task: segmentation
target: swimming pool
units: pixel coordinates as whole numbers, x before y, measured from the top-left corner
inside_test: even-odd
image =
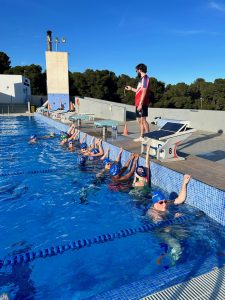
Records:
[[[125,228],[136,228],[148,222],[144,216],[144,212],[134,204],[134,199],[130,194],[110,191],[106,182],[88,189],[86,202],[81,201],[81,189],[91,185],[100,166],[84,172],[77,167],[77,154],[68,151],[60,146],[58,138],[45,140],[40,140],[36,145],[27,145],[28,136],[35,133],[39,136],[47,134],[51,129],[46,125],[31,118],[23,117],[11,118],[5,117],[1,118],[0,133],[1,174],[12,173],[19,170],[23,174],[12,176],[1,176],[0,196],[1,228],[1,242],[0,259],[28,251],[37,251],[51,246],[65,244],[78,239],[91,238],[97,235],[115,232]],[[205,216],[201,216],[183,224],[176,225],[168,235],[161,230],[138,234],[85,248],[78,250],[71,250],[59,255],[35,260],[29,263],[19,264],[13,266],[3,267],[0,271],[1,292],[8,292],[12,299],[86,299],[109,290],[116,289],[129,283],[153,278],[169,269],[181,268],[185,264],[195,260],[206,259],[213,257],[219,260],[223,260],[223,255],[217,255],[224,252],[223,227]],[[169,252],[179,244],[182,252],[175,264],[166,253],[165,243],[169,248]],[[194,215],[197,211],[189,206],[182,206],[181,210]],[[35,170],[55,170],[48,173],[31,173]]]

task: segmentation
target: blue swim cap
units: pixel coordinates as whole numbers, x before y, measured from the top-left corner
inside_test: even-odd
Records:
[[[147,175],[145,167],[141,166],[137,166],[136,171],[137,175],[141,177],[147,177]]]
[[[111,162],[109,158],[105,158],[103,161],[103,165],[105,166],[107,164]]]
[[[110,168],[110,174],[113,176],[115,176],[119,174],[121,170],[121,168],[119,164],[113,164]]]
[[[90,152],[94,154],[98,154],[99,152],[99,150],[97,148],[93,148],[93,150],[92,148]]]
[[[30,139],[34,139],[38,137],[34,134],[35,135],[32,135],[31,134]]]
[[[86,157],[84,156],[79,156],[78,159],[78,164],[82,166],[84,166],[86,162]]]
[[[87,144],[88,143],[84,142],[80,145],[80,149],[87,149]]]
[[[165,200],[166,198],[165,196],[161,191],[157,190],[153,192],[152,195],[152,200],[153,204],[154,204],[162,200]]]

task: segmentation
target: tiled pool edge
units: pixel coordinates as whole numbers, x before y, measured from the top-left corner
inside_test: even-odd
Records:
[[[223,225],[225,225],[225,192],[214,187],[194,179],[192,179],[188,185],[188,189],[186,203],[197,208],[201,210],[213,219]],[[158,186],[168,193],[169,196],[172,192],[178,194],[180,190],[183,175],[166,167],[153,162],[151,162],[151,181],[154,185]],[[46,123],[51,126],[56,128],[61,131],[67,131],[69,125],[63,124],[42,115],[35,113],[34,116],[37,119]],[[113,161],[118,153],[118,149],[117,147],[106,142],[103,142],[103,147],[105,151],[110,144],[110,157]],[[130,153],[124,149],[122,157],[122,164],[129,158]],[[144,165],[144,159],[140,156],[139,163]],[[89,135],[86,140],[89,142],[91,138]],[[83,134],[81,131],[81,137]]]
[[[91,300],[107,299],[116,300],[136,300],[168,287],[185,281],[193,277],[199,276],[212,270],[216,266],[221,267],[224,262],[222,257],[214,258],[216,257],[208,257],[207,259],[192,261],[175,267],[158,274],[154,278],[133,282],[115,289],[107,291],[89,298]],[[196,180],[192,179],[188,187],[188,194],[186,202],[191,205],[196,207],[203,211],[208,215],[223,225],[225,224],[224,210],[225,192],[222,191],[210,186]],[[151,169],[152,183],[162,188],[169,194],[173,192],[178,193],[181,185],[183,175],[177,172],[152,162],[151,165]],[[60,123],[41,115],[35,114],[35,118],[46,123],[51,126],[56,128],[61,131],[67,131],[68,125]],[[103,142],[104,151],[110,144],[110,158],[115,159],[119,148],[106,142]],[[122,162],[123,163],[127,160],[130,154],[128,151],[123,151]],[[140,164],[144,164],[144,159],[140,158]],[[88,135],[88,143],[92,137]],[[85,133],[81,133],[82,136]]]
[[[138,300],[141,298],[145,297],[169,287],[186,281],[198,276],[202,275],[211,271],[215,268],[224,266],[224,261],[219,259],[218,260],[214,257],[209,257],[203,260],[196,260],[179,265],[173,268],[167,270],[156,275],[154,278],[137,281],[124,285],[116,289],[110,290],[88,298],[85,300]]]

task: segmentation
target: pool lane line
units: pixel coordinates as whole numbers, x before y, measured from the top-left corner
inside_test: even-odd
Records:
[[[58,169],[46,169],[44,170],[40,170],[24,171],[19,171],[8,173],[4,173],[0,174],[0,177],[14,176],[23,175],[30,175],[34,174],[32,175],[43,173],[48,173],[62,171]]]
[[[82,239],[75,241],[62,245],[52,246],[48,248],[41,250],[36,251],[31,251],[6,258],[0,261],[0,269],[7,266],[30,262],[38,258],[44,258],[58,255],[63,253],[69,250],[78,250],[82,248],[89,247],[94,244],[104,243],[110,241],[117,239],[123,238],[140,233],[151,231],[155,229],[160,228],[167,226],[180,224],[186,221],[195,219],[198,215],[185,215],[180,217],[173,219],[162,221],[155,224],[153,223],[148,224],[140,226],[137,228],[132,228],[122,229],[114,233],[109,233],[96,236],[91,239]]]

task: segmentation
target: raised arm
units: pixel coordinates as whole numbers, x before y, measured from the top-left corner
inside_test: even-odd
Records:
[[[72,137],[68,138],[68,141],[75,140],[78,134],[79,134],[79,130],[75,130],[75,132],[70,136]]]
[[[147,175],[148,185],[150,182],[150,145],[147,149],[146,154],[146,164],[145,164]]]
[[[180,192],[178,197],[175,199],[174,204],[176,205],[181,204],[186,200],[187,190],[187,184],[189,183],[191,176],[187,174],[185,175],[184,175],[182,184]]]
[[[110,147],[108,147],[106,151],[102,157],[99,159],[104,160],[106,158],[108,158],[110,149]]]
[[[131,162],[133,162],[132,166],[129,172],[125,175],[120,177],[119,181],[121,182],[123,181],[127,181],[134,173],[136,168],[136,164],[139,157],[139,155],[137,154],[133,154],[130,158],[127,163],[129,162],[128,166],[126,167],[128,167]],[[126,164],[124,167],[125,169]]]
[[[100,138],[98,141],[97,139],[96,146],[98,146],[99,153],[95,154],[91,153],[91,156],[97,156],[95,157],[101,156],[105,153],[104,152],[102,145],[102,141]]]
[[[86,140],[87,134],[85,133],[80,141],[80,145],[81,144]]]
[[[123,151],[123,148],[120,148],[119,152],[116,158],[115,162],[119,162],[121,160],[121,156]]]

